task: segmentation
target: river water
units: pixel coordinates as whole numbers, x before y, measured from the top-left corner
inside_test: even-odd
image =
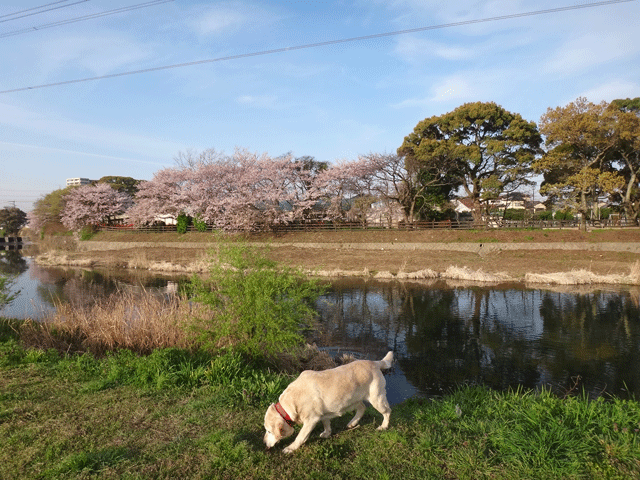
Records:
[[[587,392],[592,397],[603,395],[640,398],[640,289],[607,287],[575,289],[527,288],[520,284],[476,285],[437,281],[416,283],[386,282],[358,279],[333,280],[327,292],[317,303],[319,322],[312,341],[334,353],[351,353],[360,358],[379,359],[389,350],[394,350],[397,362],[387,377],[389,401],[394,404],[413,396],[438,396],[464,384],[481,384],[497,390],[513,388],[550,388],[558,394]],[[43,268],[16,253],[7,252],[0,259],[0,272],[18,275],[13,289],[21,289],[20,296],[9,306],[0,311],[0,315],[18,318],[41,317],[54,310],[56,301],[86,303],[120,289],[140,286],[162,293],[174,291],[179,278],[153,276],[146,272],[107,272],[62,268]]]

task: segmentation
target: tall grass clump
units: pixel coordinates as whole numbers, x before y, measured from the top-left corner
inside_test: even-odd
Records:
[[[202,307],[182,300],[178,297],[161,297],[145,291],[141,294],[125,291],[114,294],[89,306],[58,303],[55,313],[41,321],[26,320],[20,327],[20,337],[26,346],[44,349],[52,348],[64,353],[90,353],[99,356],[122,349],[127,349],[140,354],[149,354],[155,349],[172,347],[189,349],[196,348],[196,342],[186,327],[192,315]]]
[[[316,314],[312,304],[323,290],[318,281],[309,279],[299,270],[278,264],[265,258],[258,250],[241,243],[220,243],[217,254],[212,254],[211,270],[208,278],[193,277],[190,287],[193,300],[207,307],[211,313],[197,318],[195,328],[199,339],[205,347],[215,350],[233,351],[252,357],[273,358],[279,354],[304,345],[304,333],[310,326]]]

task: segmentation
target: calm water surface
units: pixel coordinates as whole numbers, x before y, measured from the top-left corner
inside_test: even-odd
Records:
[[[312,338],[318,345],[335,353],[347,352],[363,358],[379,359],[389,350],[393,350],[398,361],[387,378],[390,403],[396,403],[412,396],[441,395],[462,384],[481,384],[499,390],[519,387],[533,388],[548,387],[561,395],[575,388],[595,396],[604,394],[640,398],[640,288],[618,289],[607,287],[578,290],[529,289],[519,284],[489,285],[464,285],[441,281],[425,283],[380,282],[351,279],[334,281],[317,305],[320,325]],[[105,272],[58,268],[43,268],[13,252],[6,252],[0,259],[0,272],[18,276],[15,288],[21,290],[20,298],[0,312],[4,317],[41,317],[54,310],[56,301],[90,303],[119,289],[144,287],[162,293],[174,291],[178,278],[152,276],[144,272]]]

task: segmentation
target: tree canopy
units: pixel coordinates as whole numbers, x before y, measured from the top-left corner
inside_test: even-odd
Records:
[[[540,131],[545,136],[547,151],[542,157],[535,161],[533,166],[537,172],[543,173],[544,177],[540,192],[555,201],[565,202],[569,206],[576,209],[581,215],[581,226],[585,230],[590,201],[598,200],[598,195],[618,193],[624,184],[624,179],[613,167],[612,163],[620,144],[619,136],[616,132],[614,115],[606,102],[594,104],[581,97],[566,106],[553,109],[549,108],[540,121]]]
[[[61,216],[62,223],[68,228],[72,230],[79,230],[85,226],[90,225],[94,225],[105,222],[108,223],[112,220],[114,216],[122,214],[132,205],[132,199],[128,194],[118,191],[106,183],[94,185],[86,185],[72,189],[72,190],[64,196],[65,206]]]
[[[138,186],[141,182],[141,180],[137,180],[131,177],[117,176],[106,176],[99,179],[96,184],[106,183],[119,192],[125,193],[132,197],[136,194],[138,190]]]
[[[481,215],[483,202],[497,197],[505,191],[513,191],[522,186],[530,184],[531,163],[540,152],[541,137],[535,123],[524,120],[519,114],[510,112],[492,102],[476,102],[465,104],[446,114],[425,119],[418,123],[411,134],[405,137],[403,144],[398,148],[398,154],[405,158],[407,172],[413,172],[416,188],[420,186],[439,187],[462,188],[473,202],[476,218]]]
[[[609,107],[607,113],[610,119],[611,127],[615,133],[617,145],[614,155],[614,164],[618,169],[619,173],[624,179],[624,186],[615,199],[619,201],[625,211],[627,218],[638,224],[640,219],[640,96],[634,99],[614,100]]]
[[[16,235],[22,227],[24,227],[27,222],[27,214],[17,207],[6,207],[0,210],[0,230],[4,230],[8,235]]]
[[[39,198],[34,204],[33,208],[28,214],[29,226],[39,233],[49,227],[63,229],[60,218],[65,206],[65,195],[75,187],[65,187],[67,188],[55,190]]]

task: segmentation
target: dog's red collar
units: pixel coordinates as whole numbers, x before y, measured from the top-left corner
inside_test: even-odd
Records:
[[[294,426],[294,422],[279,402],[274,404],[274,406],[276,410],[289,426],[293,427]]]

